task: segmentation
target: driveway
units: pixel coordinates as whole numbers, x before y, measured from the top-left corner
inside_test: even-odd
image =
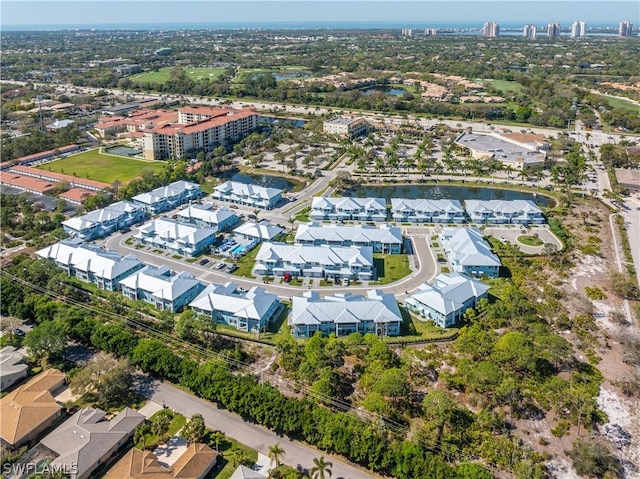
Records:
[[[521,225],[513,225],[509,226],[505,225],[502,226],[485,227],[484,234],[488,236],[498,237],[504,237],[510,243],[518,247],[523,253],[536,255],[542,253],[543,246],[529,246],[519,242],[517,238],[523,235]],[[525,234],[528,236],[536,234],[545,243],[550,243],[556,246],[558,250],[562,249],[562,242],[550,231],[546,225],[532,226]]]
[[[198,413],[203,416],[206,426],[214,430],[218,430],[244,444],[264,454],[268,454],[269,447],[278,442],[286,453],[282,460],[285,464],[295,467],[309,468],[313,466],[313,459],[323,455],[333,463],[332,478],[337,479],[343,478],[356,479],[372,479],[377,476],[353,466],[349,465],[334,457],[297,442],[281,437],[264,427],[246,422],[238,415],[219,409],[212,403],[196,397],[186,392],[167,384],[154,381],[146,391],[149,398],[158,404],[165,404],[170,408],[188,417]]]

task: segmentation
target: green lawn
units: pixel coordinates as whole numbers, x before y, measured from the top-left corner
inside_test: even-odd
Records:
[[[625,109],[633,111],[640,111],[640,106],[625,100],[619,98],[609,97],[611,96],[598,95],[602,100],[608,103],[611,108],[616,108]]]
[[[144,72],[130,76],[129,79],[138,83],[163,83],[169,80],[171,71],[173,67],[166,67],[160,69],[157,71]],[[215,82],[224,72],[226,68],[194,68],[184,67],[184,70],[188,78],[197,81],[207,78]]]
[[[525,245],[530,246],[534,246],[534,247],[543,245],[543,241],[539,238],[536,236],[526,235],[522,235],[517,237],[517,241]]]
[[[248,278],[256,278],[252,273],[253,268],[255,264],[255,259],[258,253],[261,248],[261,245],[258,245],[252,250],[237,260],[236,264],[239,268],[232,275],[247,277]]]
[[[174,414],[170,409],[164,409],[155,413],[149,418],[149,422],[152,423],[154,418],[161,414],[165,414],[172,418],[166,437],[168,438],[174,435],[184,427],[187,421],[186,417],[180,414]],[[152,433],[145,434],[144,444],[148,450],[153,445],[157,445],[160,441],[159,437]],[[142,442],[135,445],[138,449],[142,449]]]
[[[232,451],[241,451],[241,453],[253,462],[257,461],[258,455],[257,451],[242,444],[227,436],[226,436],[218,443],[218,451],[221,455],[218,460],[217,464],[209,476],[216,479],[229,479],[237,467],[231,460],[234,454]],[[208,442],[215,451],[215,442],[210,440],[211,431],[207,429],[207,434],[210,438],[206,438],[204,442]]]
[[[267,331],[259,334],[250,332],[241,331],[237,330],[234,326],[221,324],[216,324],[216,329],[220,334],[224,334],[235,337],[257,340],[258,339],[274,345],[277,343],[277,338],[289,334],[288,325],[286,324],[286,320],[290,312],[290,304],[287,302],[282,302],[284,307],[276,319],[268,325]]]
[[[518,93],[522,90],[523,86],[519,83],[514,81],[502,80],[485,80],[489,85],[498,90],[502,92],[509,93],[513,92]]]
[[[295,221],[306,223],[310,221],[311,206],[308,206],[298,212],[294,217]]]
[[[387,342],[407,342],[424,340],[445,339],[454,337],[458,332],[458,328],[442,328],[435,326],[432,321],[422,321],[419,317],[412,314],[404,307],[400,308],[403,320],[401,327],[401,337],[387,337],[383,339]]]
[[[375,285],[387,284],[403,278],[411,274],[411,270],[409,267],[409,263],[408,256],[404,254],[386,254],[374,253],[374,262],[377,272],[377,280],[371,283]]]
[[[166,166],[166,162],[156,161],[150,161],[101,153],[97,148],[82,153],[41,165],[37,168],[47,171],[61,173],[110,184],[117,180],[123,183],[140,176],[144,170],[150,170],[156,172],[160,171]]]

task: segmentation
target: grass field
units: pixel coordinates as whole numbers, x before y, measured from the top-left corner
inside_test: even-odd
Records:
[[[169,79],[171,70],[174,67],[167,67],[157,70],[159,71],[144,72],[130,76],[129,79],[138,83],[164,83]],[[188,68],[184,68],[186,74],[191,80],[198,81],[207,78],[211,80],[217,80],[224,72],[226,68]]]
[[[490,86],[502,92],[509,93],[514,92],[518,93],[518,92],[522,91],[522,85],[514,81],[502,80],[485,80]]]
[[[608,103],[611,108],[616,108],[625,109],[633,111],[640,111],[640,106],[625,100],[618,98],[610,97],[608,96],[598,95],[602,100]]]
[[[148,161],[101,153],[97,148],[82,153],[41,165],[37,168],[47,171],[61,173],[111,184],[116,180],[126,182],[141,175],[144,170],[161,171],[167,163],[156,161]]]
[[[377,280],[370,283],[375,285],[386,284],[393,282],[408,276],[411,272],[407,255],[403,254],[386,254],[374,253],[374,262],[378,275]]]

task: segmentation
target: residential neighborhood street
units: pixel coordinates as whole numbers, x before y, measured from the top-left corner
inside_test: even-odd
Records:
[[[287,454],[282,457],[283,463],[295,467],[310,469],[313,465],[313,459],[323,455],[333,464],[331,477],[335,479],[372,479],[376,476],[363,471],[356,467],[341,462],[333,456],[329,456],[307,446],[280,436],[261,426],[245,422],[240,416],[220,409],[211,403],[196,397],[175,387],[155,380],[149,389],[149,400],[174,410],[179,413],[189,417],[197,413],[203,416],[206,426],[214,430],[218,430],[244,444],[266,455],[269,451],[269,447],[278,442]]]

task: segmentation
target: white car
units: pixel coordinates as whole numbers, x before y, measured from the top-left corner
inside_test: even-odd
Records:
[[[501,242],[506,243],[508,241],[506,237],[502,236],[498,236],[500,237],[498,238]]]

